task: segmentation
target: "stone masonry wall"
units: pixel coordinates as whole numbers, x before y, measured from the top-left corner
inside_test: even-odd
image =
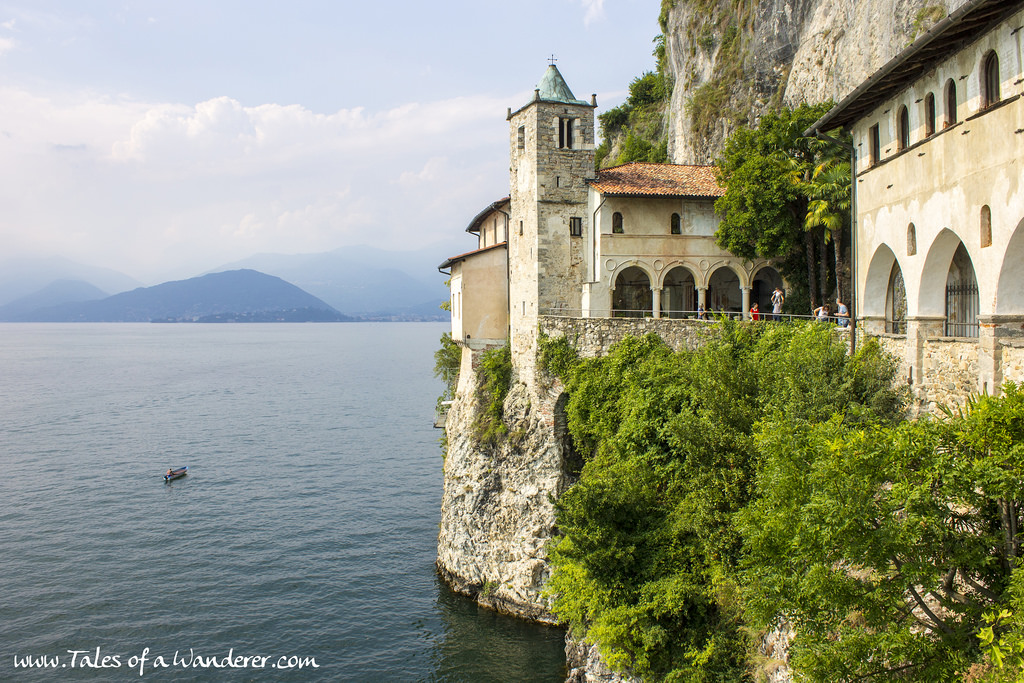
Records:
[[[968,396],[977,391],[977,380],[979,371],[977,342],[941,338],[930,339],[925,343],[923,371],[920,384],[915,385],[915,396],[922,412],[936,412],[940,406],[962,405]]]
[[[713,331],[713,326],[705,321],[677,319],[631,318],[576,318],[545,316],[539,322],[541,330],[550,337],[566,336],[582,358],[606,355],[614,344],[628,337],[637,337],[654,332],[674,350],[691,349],[698,347]]]
[[[1024,382],[1024,342],[1017,340],[1004,340],[1002,343],[1002,365],[1003,381],[1012,381],[1019,384]]]

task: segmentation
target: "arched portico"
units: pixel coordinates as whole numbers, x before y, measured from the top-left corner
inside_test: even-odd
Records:
[[[776,287],[784,291],[784,282],[780,273],[772,266],[766,264],[755,270],[751,283],[750,304],[757,303],[761,313],[770,312],[772,308],[771,297]]]
[[[948,229],[942,229],[932,242],[922,269],[916,303],[916,318],[941,321],[941,329],[929,329],[928,336],[977,337],[980,300],[979,285],[972,258],[967,247],[955,233]]]
[[[661,283],[661,317],[680,318],[687,314],[697,310],[698,298],[696,285],[697,281],[694,271],[685,265],[677,264],[665,269]]]
[[[742,272],[734,269],[726,264],[715,269],[708,280],[707,305],[708,310],[737,313],[743,311],[743,300],[741,285],[744,277]]]
[[[1024,316],[1024,258],[1024,219],[1022,219],[1014,229],[1007,245],[999,272],[994,299],[992,305],[995,315]],[[983,315],[988,311],[982,310]]]
[[[618,272],[614,278],[614,287],[612,293],[612,315],[618,317],[643,317],[653,313],[653,305],[651,284],[652,278],[640,265],[629,265]]]
[[[877,246],[865,271],[864,282],[858,299],[860,309],[858,317],[863,323],[865,330],[868,334],[878,334],[890,331],[892,293],[893,285],[893,271],[900,268],[897,257],[892,249],[884,242]]]

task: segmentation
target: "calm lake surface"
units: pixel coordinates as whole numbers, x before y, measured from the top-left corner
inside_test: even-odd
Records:
[[[380,324],[261,325],[3,324],[0,332],[0,681],[129,680],[140,680],[537,681],[564,681],[563,632],[493,614],[448,591],[434,575],[443,465],[431,419],[440,384],[432,375],[433,354],[445,324]],[[189,476],[167,484],[163,471],[188,464]],[[47,668],[24,669],[25,657],[48,657]],[[231,651],[235,667],[221,668]],[[244,665],[239,657],[267,657]]]

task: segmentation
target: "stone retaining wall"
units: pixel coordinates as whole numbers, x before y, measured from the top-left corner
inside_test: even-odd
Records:
[[[606,355],[612,345],[628,337],[638,337],[651,332],[655,333],[674,350],[691,349],[698,347],[715,330],[710,322],[688,319],[620,318],[576,318],[544,316],[540,318],[540,329],[550,337],[567,336],[581,357],[594,357]]]

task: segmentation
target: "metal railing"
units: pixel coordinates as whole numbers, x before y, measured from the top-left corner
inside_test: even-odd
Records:
[[[945,308],[946,320],[944,324],[944,335],[951,337],[971,337],[975,338],[979,336],[979,325],[977,319],[980,306],[979,290],[977,284],[973,282],[957,282],[946,286],[946,303]]]
[[[540,315],[548,317],[606,319],[626,318],[641,319],[654,319],[654,312],[648,309],[592,309],[588,311],[583,309],[571,309],[566,307],[540,308]],[[741,311],[708,311],[702,312],[694,310],[662,310],[660,320],[684,320],[713,322],[718,319],[725,318],[736,320],[745,319]],[[849,319],[844,317],[830,316],[825,317],[787,313],[775,314],[768,312],[759,312],[757,322],[773,322],[818,321],[835,324],[841,327],[848,327]]]

